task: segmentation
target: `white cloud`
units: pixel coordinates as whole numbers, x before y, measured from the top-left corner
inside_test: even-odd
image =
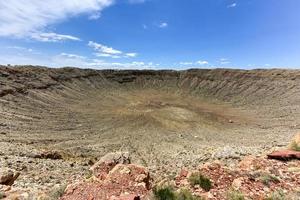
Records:
[[[27,37],[35,34],[34,38],[40,39],[42,41],[48,39],[39,38],[36,33],[48,32],[44,30],[50,25],[58,23],[63,21],[71,17],[76,16],[80,14],[92,14],[93,18],[100,15],[96,13],[99,13],[105,8],[113,4],[114,0],[59,0],[61,1],[53,0],[49,0],[45,1],[39,0],[2,0],[0,3],[0,36],[17,37]]]
[[[137,55],[137,53],[126,53],[125,55],[128,57],[136,57]]]
[[[96,20],[100,18],[101,17],[101,13],[95,13],[89,16],[90,21],[91,20]]]
[[[168,23],[167,22],[163,22],[159,24],[159,28],[164,28],[168,27]]]
[[[9,46],[6,48],[10,49],[14,49],[20,51],[33,52],[33,49],[29,48],[27,48],[19,46]]]
[[[104,45],[91,41],[89,41],[88,46],[93,48],[95,50],[100,52],[104,54],[113,54],[111,55],[118,54],[122,54],[123,52],[119,50],[113,49],[112,47],[108,47]]]
[[[207,65],[210,63],[208,61],[202,60],[198,60],[200,61],[192,62],[180,62],[179,64],[183,66],[192,66],[203,65]]]
[[[0,64],[7,65],[5,64],[18,65],[36,65],[52,67],[63,67],[67,66],[74,67],[86,68],[103,69],[152,69],[157,67],[160,65],[155,63],[151,62],[146,63],[141,61],[127,62],[108,62],[104,60],[100,59],[94,59],[84,56],[76,54],[63,52],[59,54],[55,55],[51,55],[45,54],[36,55],[32,53],[25,54],[13,52],[13,53],[9,52],[0,54]],[[13,49],[20,49],[16,45]],[[23,47],[21,47],[23,51]]]
[[[77,37],[69,35],[65,35],[53,33],[33,33],[32,35],[31,33],[31,38],[32,38],[38,41],[45,42],[56,42],[70,40],[75,41],[79,41],[81,40]]]
[[[225,58],[220,58],[219,61],[220,64],[223,65],[229,64],[232,63],[228,60],[230,59]]]
[[[61,53],[61,54],[51,57],[49,59],[52,66],[60,67],[65,66],[79,67],[83,67],[86,66],[88,61],[86,57],[74,54],[65,53]]]
[[[93,62],[89,63],[88,64],[89,67],[101,69],[154,69],[156,65],[150,62],[151,63],[146,63],[139,61],[131,62],[127,63],[113,62],[107,62],[100,60],[93,60]]]
[[[181,62],[178,64],[183,65],[193,65],[195,63],[191,62]]]
[[[209,64],[208,61],[202,60],[200,60],[195,63],[201,65],[205,65]]]
[[[106,57],[109,58],[107,57],[114,58],[121,58],[121,56],[111,54],[103,53],[94,53],[95,56],[100,57]]]
[[[104,57],[119,58],[123,57],[125,58],[129,58],[136,57],[137,55],[137,53],[125,53],[119,50],[114,49],[114,48],[103,45],[92,41],[89,41],[88,46],[92,48],[97,52],[93,54],[99,57]]]
[[[228,4],[227,8],[233,8],[237,6],[237,3],[233,3],[229,5]]]
[[[152,62],[146,63],[141,61],[127,62],[108,62],[104,60],[98,59],[91,59],[84,56],[77,55],[75,54],[62,53],[58,55],[51,58],[50,57],[52,65],[53,66],[59,67],[66,66],[72,66],[84,68],[106,69],[147,69],[154,68],[155,66]]]
[[[74,54],[65,53],[61,53],[60,56],[66,57],[69,58],[82,59],[86,59],[86,57]]]

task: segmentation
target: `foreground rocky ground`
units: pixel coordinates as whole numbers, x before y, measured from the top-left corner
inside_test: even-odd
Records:
[[[300,152],[296,151],[300,146],[300,134],[295,137],[288,150],[277,151],[265,157],[246,156],[237,164],[230,167],[226,166],[220,162],[206,163],[192,170],[186,168],[181,170],[176,176],[162,179],[154,179],[147,168],[131,163],[129,153],[123,152],[109,153],[103,157],[89,169],[91,173],[89,177],[79,179],[75,181],[69,180],[69,185],[56,185],[52,190],[36,191],[28,190],[28,191],[12,186],[20,174],[8,169],[3,169],[0,173],[0,197],[6,199],[37,199],[84,200],[88,199],[101,200],[136,200],[140,199],[153,200],[175,200],[171,193],[185,194],[180,199],[187,200],[198,199],[219,200],[226,199],[230,200],[241,199],[253,199],[258,200],[279,199],[296,200],[300,199]],[[47,158],[58,159],[58,155],[49,153],[41,155]],[[164,196],[161,192],[164,191]]]
[[[92,170],[93,174],[89,177],[63,186],[59,185],[55,186],[51,191],[25,191],[14,186],[0,185],[1,197],[5,199],[53,199],[70,200],[79,199],[84,200],[88,199],[103,200],[125,200],[148,199],[155,199],[155,195],[152,192],[153,187],[169,187],[176,191],[184,188],[196,197],[206,199],[218,200],[225,199],[236,199],[237,196],[242,199],[256,199],[261,200],[273,197],[279,199],[295,200],[300,199],[300,161],[295,160],[291,161],[284,161],[272,160],[262,157],[247,156],[239,164],[234,167],[227,167],[218,162],[204,164],[193,170],[183,169],[172,179],[165,179],[161,181],[153,180],[148,170],[144,167],[132,164],[121,164],[129,162],[122,160],[103,160],[96,164]],[[192,185],[189,179],[193,174],[200,173],[211,181],[212,185],[208,192],[198,185]]]

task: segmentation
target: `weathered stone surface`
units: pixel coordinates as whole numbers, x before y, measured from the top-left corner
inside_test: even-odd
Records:
[[[104,180],[108,174],[110,170],[111,170],[118,164],[130,164],[130,160],[129,153],[127,152],[116,152],[114,153],[109,153],[102,157],[98,162],[93,165],[90,169],[96,177],[102,180]]]
[[[71,200],[75,199],[80,200],[90,199],[101,200],[136,200],[140,199],[149,193],[150,189],[151,189],[149,172],[146,168],[139,166],[131,164],[117,164],[107,175],[104,180],[96,178],[83,182],[74,184],[67,187],[66,191],[61,200]]]
[[[272,159],[285,160],[296,159],[300,159],[300,153],[299,151],[289,150],[282,150],[280,151],[276,151],[272,153],[267,155],[268,157],[268,158]]]

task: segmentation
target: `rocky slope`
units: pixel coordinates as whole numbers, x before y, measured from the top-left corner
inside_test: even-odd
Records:
[[[263,155],[279,147],[287,145],[289,140],[300,128],[300,70],[231,70],[227,69],[174,71],[130,70],[121,71],[111,70],[86,70],[73,68],[51,69],[43,67],[24,66],[12,67],[0,66],[0,166],[9,168],[21,173],[13,186],[25,189],[47,190],[58,184],[63,185],[68,180],[73,181],[89,175],[88,168],[107,152],[126,151],[131,153],[133,162],[147,167],[157,180],[173,176],[183,167],[194,168],[207,161],[222,160],[229,166],[235,164],[245,155]]]

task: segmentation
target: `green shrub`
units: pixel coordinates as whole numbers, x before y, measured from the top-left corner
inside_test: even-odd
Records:
[[[278,190],[280,191],[276,191],[272,193],[266,198],[264,199],[267,200],[286,200],[285,195],[282,190]]]
[[[270,182],[276,183],[280,182],[279,178],[273,175],[269,174],[263,174],[260,178],[260,179],[264,185],[269,186]]]
[[[227,200],[245,200],[244,194],[238,190],[237,190],[232,189],[228,191],[227,194]]]
[[[169,186],[165,186],[167,187],[156,187],[153,189],[153,193],[156,200],[176,200],[175,198],[176,196],[174,190]]]
[[[296,141],[292,141],[292,143],[290,145],[290,149],[296,151],[300,151],[300,147],[297,143]]]
[[[192,186],[198,185],[203,189],[206,191],[209,191],[212,187],[212,183],[209,178],[208,178],[204,176],[200,173],[194,173],[189,177],[189,181]]]
[[[189,191],[186,189],[182,189],[178,192],[175,192],[173,188],[169,186],[165,186],[163,187],[156,187],[153,189],[153,193],[155,198],[155,200],[203,200],[202,198],[193,196],[190,191]]]

